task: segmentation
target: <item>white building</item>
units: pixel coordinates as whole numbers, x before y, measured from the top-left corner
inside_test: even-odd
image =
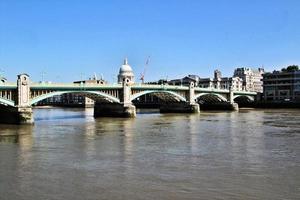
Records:
[[[263,91],[263,84],[262,80],[263,78],[264,70],[263,68],[253,69],[244,67],[242,68],[237,68],[235,69],[233,77],[239,77],[239,78],[243,79],[243,86],[246,91],[249,91],[262,93]]]
[[[127,57],[126,59],[125,57],[123,65],[120,68],[118,76],[118,83],[121,84],[125,78],[128,78],[130,81],[130,83],[134,83],[134,75],[133,71],[131,67],[128,63]]]
[[[214,73],[214,78],[200,78],[199,83],[198,82],[199,87],[206,88],[224,89],[228,89],[229,90],[231,88],[236,91],[242,91],[243,89],[243,81],[241,78],[237,77],[222,77],[222,75],[220,71],[219,70],[215,70]]]
[[[217,89],[231,89],[235,91],[242,91],[243,89],[243,80],[241,78],[237,77],[225,77],[220,79],[222,80],[218,83],[220,84],[220,88]]]

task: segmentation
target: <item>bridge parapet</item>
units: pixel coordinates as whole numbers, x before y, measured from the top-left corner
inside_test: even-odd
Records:
[[[208,92],[213,93],[211,92],[218,93],[229,93],[229,90],[225,89],[208,88],[206,88],[196,87],[195,90],[197,92]]]
[[[71,83],[60,84],[50,83],[46,84],[40,83],[35,83],[31,84],[31,89],[60,89],[62,90],[66,88],[71,89],[121,89],[122,87],[122,85],[121,84],[103,85],[83,84]]]
[[[142,90],[149,89],[153,89],[170,90],[189,90],[189,87],[187,86],[180,86],[166,85],[160,84],[162,85],[152,84],[136,84],[131,86],[132,89],[144,89]]]
[[[257,92],[243,91],[233,91],[235,95],[249,95],[253,96],[257,95]]]

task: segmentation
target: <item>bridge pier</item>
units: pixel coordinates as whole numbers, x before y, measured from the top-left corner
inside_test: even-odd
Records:
[[[0,122],[2,123],[17,124],[33,124],[34,122],[32,108],[30,102],[30,83],[29,76],[26,74],[20,74],[19,76],[18,74],[17,85],[17,94],[16,105],[12,107],[13,106],[0,106]]]
[[[100,117],[122,117],[131,118],[136,116],[136,108],[134,105],[130,104],[109,103],[95,103],[94,110],[94,116],[95,118]]]
[[[200,112],[200,108],[199,104],[195,103],[196,104],[183,103],[177,102],[179,103],[165,104],[161,105],[160,110],[161,113],[198,113]]]
[[[234,94],[233,89],[234,88],[230,87],[229,94],[229,99],[231,110],[236,111],[240,110],[239,109],[239,108],[238,104],[234,102]]]
[[[17,110],[17,116],[18,124],[33,124],[34,122],[32,107],[19,107]]]
[[[32,108],[30,107],[15,107],[1,106],[0,111],[0,123],[13,124],[32,124],[34,123],[33,116]]]
[[[227,111],[225,110],[232,111],[238,111],[239,109],[239,107],[237,103],[223,102],[219,102],[221,103],[206,103],[201,105],[201,109],[206,110],[220,110]]]
[[[238,111],[239,109],[239,107],[237,103],[230,103],[230,109],[233,111]]]

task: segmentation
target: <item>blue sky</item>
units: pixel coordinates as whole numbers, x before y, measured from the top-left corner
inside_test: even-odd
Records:
[[[14,81],[18,73],[27,72],[35,82],[41,80],[41,75],[44,70],[46,80],[57,81],[69,81],[78,80],[82,76],[87,77],[94,73],[103,74],[104,78],[110,81],[114,81],[124,57],[128,57],[129,62],[138,78],[142,71],[147,57],[151,58],[145,77],[145,81],[156,80],[162,78],[176,78],[189,74],[197,74],[203,77],[212,76],[214,69],[220,69],[225,77],[232,75],[234,68],[243,66],[256,67],[264,66],[266,70],[277,69],[290,64],[300,64],[300,1],[284,0],[204,0],[123,0],[87,0],[83,1],[69,0],[59,0],[27,1],[0,0],[0,67],[9,80]]]

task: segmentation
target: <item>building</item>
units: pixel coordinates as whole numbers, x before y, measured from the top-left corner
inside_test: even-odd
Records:
[[[241,78],[237,77],[222,77],[222,75],[220,71],[219,70],[215,70],[214,73],[214,78],[201,78],[198,83],[199,87],[203,88],[207,88],[224,89],[228,89],[232,88],[234,90],[239,91],[243,90],[243,81]]]
[[[198,83],[198,87],[205,88],[210,88],[215,87],[214,84],[214,82],[212,78],[200,78],[199,82]]]
[[[95,74],[92,78],[90,78],[87,80],[74,81],[73,83],[78,84],[93,85],[102,85],[107,84],[107,81],[106,81],[101,77],[99,80]]]
[[[217,88],[221,88],[221,85],[220,84],[222,80],[222,76],[221,71],[217,70],[215,70],[214,73],[213,85],[215,85],[213,87]]]
[[[191,82],[194,82],[196,87],[207,88],[224,89],[228,89],[232,88],[234,90],[239,91],[243,90],[243,82],[242,78],[238,77],[222,77],[222,75],[220,71],[215,69],[214,74],[214,78],[201,78],[197,75],[188,75],[181,79],[176,79],[168,81],[168,84],[173,85],[182,85],[186,86],[190,85]]]
[[[242,68],[237,68],[234,70],[234,74],[233,77],[238,77],[242,79],[243,81],[243,89],[247,91],[249,91],[261,93],[263,92],[263,84],[262,80],[263,78],[264,70],[263,68],[253,69],[244,67]]]
[[[148,82],[145,84],[151,84],[162,85],[169,84],[169,81],[166,79],[160,79],[157,81]]]
[[[267,101],[300,101],[300,70],[291,71],[287,71],[285,70],[283,71],[274,71],[271,73],[265,73],[263,76],[263,99]]]
[[[120,68],[118,76],[118,83],[121,84],[125,78],[128,78],[130,83],[133,84],[134,82],[134,75],[133,71],[131,67],[128,63],[127,57],[126,59],[125,57],[123,65]]]
[[[196,87],[197,85],[198,87],[198,85],[200,78],[198,75],[188,75],[181,79],[175,79],[168,81],[168,84],[171,85],[182,85],[189,86],[191,82],[194,82]]]
[[[243,89],[243,80],[241,78],[237,77],[223,77],[219,83],[220,85],[219,89],[229,89],[227,90],[231,89],[237,91],[242,91]]]

